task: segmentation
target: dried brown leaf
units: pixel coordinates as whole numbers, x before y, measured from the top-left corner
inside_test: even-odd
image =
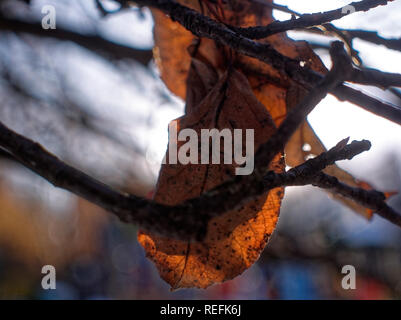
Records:
[[[279,214],[283,192],[283,188],[277,188],[239,208],[210,221],[206,238],[203,242],[196,243],[175,240],[142,232],[138,236],[139,242],[144,246],[147,256],[154,262],[162,277],[174,289],[185,287],[194,287],[205,288],[213,284],[232,279],[251,266],[259,257],[276,225]],[[191,128],[197,131],[207,128],[255,129],[255,150],[261,144],[267,141],[276,129],[270,116],[264,107],[254,96],[246,78],[239,72],[233,69],[224,74],[210,92],[196,107],[190,106],[191,112],[177,120],[179,129]],[[160,173],[154,200],[163,204],[174,205],[188,199],[193,198],[233,177],[236,164],[227,164],[203,165],[199,164],[177,165],[164,164]],[[271,170],[282,171],[285,166],[279,154],[271,165]]]

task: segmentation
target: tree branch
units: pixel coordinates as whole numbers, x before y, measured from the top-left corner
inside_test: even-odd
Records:
[[[341,30],[344,32],[352,39],[356,38],[373,43],[379,45],[383,45],[390,49],[394,50],[401,51],[401,38],[387,39],[380,36],[378,34],[376,31],[356,30]]]
[[[348,138],[339,143],[332,149],[284,173],[276,173],[271,171],[264,177],[265,183],[267,188],[271,189],[278,186],[302,186],[310,184],[325,189],[329,189],[335,193],[350,199],[373,211],[385,219],[400,227],[401,227],[401,215],[385,203],[386,197],[384,193],[374,190],[368,190],[361,188],[353,187],[341,182],[335,177],[326,174],[322,172],[323,169],[337,161],[346,159],[350,160],[355,156],[371,148],[371,144],[368,140],[358,141],[354,141],[347,146]]]
[[[215,214],[219,212],[225,212],[217,202],[204,203],[204,196],[186,202],[175,207],[164,206],[142,198],[118,192],[78,170],[68,165],[50,153],[38,144],[12,131],[0,123],[0,145],[4,148],[23,165],[37,173],[55,186],[62,188],[80,196],[114,214],[124,222],[131,223],[160,234],[181,239],[193,238],[200,240],[205,235],[208,222],[213,215],[205,215],[208,209],[215,210]],[[352,159],[355,155],[370,149],[370,141],[355,141],[347,145],[347,138],[330,150],[311,160],[282,174],[270,172],[264,177],[262,193],[280,186],[313,184],[325,188],[337,188],[339,193],[361,203],[372,209],[377,209],[380,215],[391,222],[401,227],[401,218],[396,212],[385,204],[383,196],[379,193],[371,191],[360,191],[342,184],[332,178],[318,179],[321,170],[339,160]],[[222,205],[232,209],[234,205],[228,201],[231,200],[215,194],[215,199],[221,203],[221,199],[225,199]],[[372,195],[374,199],[368,199]],[[219,210],[215,209],[220,206]]]
[[[209,38],[229,47],[242,54],[255,58],[272,66],[278,70],[284,77],[288,76],[298,83],[308,89],[316,85],[322,80],[323,76],[306,67],[301,67],[300,62],[285,56],[280,53],[269,44],[257,42],[238,34],[224,25],[187,7],[183,6],[172,0],[136,0],[135,2],[141,5],[150,6],[157,8],[169,15],[172,20],[177,21],[196,36]],[[347,100],[367,110],[401,125],[401,109],[368,96],[359,91],[350,88],[344,85],[340,84],[336,87],[331,89],[331,92],[341,100]],[[128,4],[130,1],[119,0]]]
[[[245,28],[237,27],[228,27],[231,29],[250,39],[260,39],[268,37],[275,34],[284,32],[295,29],[306,28],[330,22],[334,20],[340,19],[350,14],[351,13],[363,11],[367,11],[378,6],[385,5],[394,0],[362,0],[364,1],[354,2],[345,7],[325,12],[309,14],[304,14],[292,19],[285,21],[276,21],[266,26],[258,26]],[[344,10],[347,7],[352,7],[356,10],[353,12]]]
[[[383,88],[383,89],[387,89],[391,87],[401,87],[401,74],[385,72],[380,71],[375,69],[369,68],[358,69],[354,68],[351,74],[351,77],[347,80],[357,83],[367,85],[371,85]]]
[[[305,29],[300,29],[300,31],[305,31],[321,35],[333,34],[338,35],[345,40],[350,43],[357,38],[361,40],[369,42],[378,45],[382,45],[392,50],[401,51],[401,38],[395,38],[389,39],[379,36],[378,31],[372,31],[356,29],[344,29],[338,28],[331,24],[325,24],[321,26],[326,30],[321,29],[323,28],[313,27]]]
[[[352,71],[352,64],[350,59],[344,50],[344,46],[342,42],[336,41],[331,44],[330,53],[333,64],[332,68],[318,85],[309,91],[306,97],[293,109],[289,112],[286,118],[280,126],[277,131],[269,140],[266,144],[261,147],[256,154],[255,164],[257,168],[270,164],[274,156],[282,150],[296,130],[306,118],[307,116],[321,100],[323,100],[330,91],[347,78]]]
[[[261,146],[256,156],[256,163],[260,164],[251,176],[237,176],[233,181],[229,181],[214,189],[174,207],[162,205],[139,197],[118,192],[78,170],[61,161],[38,144],[14,132],[0,123],[0,145],[17,159],[21,163],[56,186],[72,192],[113,213],[123,221],[135,224],[142,228],[161,234],[182,239],[190,238],[200,240],[206,234],[208,222],[213,216],[217,216],[235,208],[253,197],[266,193],[272,188],[278,186],[277,183],[268,186],[263,176],[271,160],[283,147],[296,129],[304,120],[306,116],[333,86],[337,85],[347,73],[349,60],[340,42],[335,42],[331,51],[333,58],[333,68],[319,85],[309,93],[303,102],[293,109],[276,133],[267,143]],[[344,146],[344,142],[328,153],[306,163],[305,168],[316,162],[314,166],[318,170],[338,159],[350,158],[359,152],[366,150],[371,146],[366,142],[353,143],[348,147]],[[300,166],[300,172],[306,172]]]
[[[365,207],[370,209],[385,219],[401,227],[401,215],[398,213],[385,202],[386,196],[381,192],[374,190],[367,190],[360,188],[352,187],[340,182],[337,178],[321,172],[312,179],[311,184],[318,187],[331,190],[336,193],[353,200]]]
[[[56,186],[74,193],[94,203],[115,214],[123,221],[137,224],[141,227],[158,233],[183,239],[190,238],[201,239],[206,234],[207,224],[211,217],[223,214],[251,198],[263,194],[266,190],[262,180],[265,170],[275,155],[281,151],[293,132],[304,120],[307,114],[327,93],[329,89],[337,84],[346,73],[342,66],[349,70],[347,63],[343,60],[348,58],[343,50],[342,43],[335,42],[331,51],[333,55],[333,68],[316,89],[311,91],[300,105],[294,108],[280,127],[275,135],[265,144],[260,147],[256,159],[261,165],[251,176],[238,176],[232,181],[227,182],[195,199],[191,199],[175,207],[161,205],[141,198],[120,193],[61,161],[38,144],[12,131],[0,123],[0,146],[7,150],[24,165]]]
[[[277,173],[270,170],[264,178],[265,184],[267,187],[272,188],[279,186],[298,186],[310,184],[312,179],[327,167],[333,164],[337,161],[344,160],[349,160],[363,152],[370,150],[371,146],[370,142],[366,140],[358,141],[354,141],[350,144],[347,144],[350,138],[348,138],[341,141],[334,147],[328,151],[323,153],[315,158],[311,159],[300,165],[291,169],[284,173]]]
[[[333,90],[333,94],[341,101],[348,101],[372,113],[387,119],[401,125],[401,108],[395,105],[385,102],[379,100],[350,87],[345,85],[342,85],[337,87]]]

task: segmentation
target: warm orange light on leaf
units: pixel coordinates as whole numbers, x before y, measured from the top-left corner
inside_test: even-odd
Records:
[[[390,191],[388,192],[384,192],[384,194],[386,198],[387,199],[388,199],[396,195],[398,195],[399,192],[397,191]]]
[[[241,55],[206,38],[198,39],[179,24],[157,10],[152,10],[155,21],[155,60],[161,72],[161,76],[166,85],[172,92],[186,101],[185,115],[178,119],[178,129],[189,128],[199,131],[207,128],[226,129],[255,129],[255,150],[262,143],[266,142],[286,116],[287,112],[302,100],[307,91],[269,65],[252,58]],[[252,265],[258,258],[275,227],[280,209],[284,188],[278,188],[238,209],[214,219],[209,223],[207,237],[202,243],[185,242],[140,232],[138,238],[145,249],[147,255],[155,264],[161,275],[174,289],[184,287],[197,287],[202,288],[234,278]],[[174,205],[195,197],[231,178],[236,165],[162,165],[154,198],[157,202]],[[269,24],[273,21],[272,10],[265,4],[273,1],[234,1],[180,0],[181,3],[229,25],[244,27]],[[310,156],[327,151],[306,121],[294,135],[286,147],[286,163],[290,166],[300,165]],[[326,68],[306,42],[290,40],[285,34],[278,34],[259,41],[268,43],[284,55],[298,59],[317,72],[326,73]],[[358,180],[336,166],[331,166],[324,171],[353,186],[357,186]],[[350,200],[338,197],[345,204],[367,217],[372,215],[367,210]],[[271,166],[271,170],[282,171],[285,165],[279,153]]]
[[[234,278],[252,265],[258,258],[277,223],[283,192],[283,188],[277,188],[242,207],[210,221],[206,238],[200,243],[174,240],[140,232],[138,239],[145,249],[148,257],[154,261],[161,275],[174,289],[184,287],[197,287],[202,288]],[[255,129],[255,148],[267,141],[276,129],[270,115],[254,95],[245,76],[233,69],[229,69],[218,81],[203,100],[200,95],[194,94],[190,100],[197,105],[187,104],[188,113],[177,120],[179,129],[191,128],[200,133],[200,129],[213,128],[220,130],[224,128],[245,130],[251,128]],[[236,165],[235,164],[185,165],[162,165],[154,200],[164,204],[175,205],[187,199],[193,198],[233,177]],[[199,79],[199,87],[203,88],[201,76],[196,70],[203,70],[204,74],[208,74],[207,66],[195,59],[190,73],[191,83]],[[271,166],[271,170],[282,171],[285,165],[279,154]]]

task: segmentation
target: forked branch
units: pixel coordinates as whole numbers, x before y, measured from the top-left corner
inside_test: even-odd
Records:
[[[176,21],[197,36],[211,39],[216,41],[233,49],[237,52],[257,59],[270,65],[277,69],[283,76],[287,76],[306,88],[310,89],[315,86],[322,80],[323,76],[307,67],[301,66],[300,61],[284,56],[269,44],[257,42],[237,33],[225,25],[214,20],[196,11],[182,5],[172,0],[136,0],[135,2],[141,5],[154,7],[169,15],[172,20]],[[379,100],[364,94],[343,84],[340,84],[330,90],[331,93],[343,101],[347,100],[367,110],[401,125],[401,108]],[[401,86],[398,74],[394,80],[393,73],[388,80],[388,75],[382,75],[390,82],[386,83],[395,86]],[[384,4],[390,1],[367,1],[365,0],[357,3]],[[343,80],[356,81],[361,78],[351,77]],[[368,76],[365,72],[362,77],[365,84]],[[120,3],[132,3],[132,1],[119,0]],[[370,8],[367,5],[365,9]]]
[[[281,151],[298,126],[303,122],[310,111],[325,97],[327,93],[347,76],[350,62],[340,42],[334,42],[331,51],[333,62],[333,68],[293,111],[289,113],[286,119],[269,141],[260,147],[255,157],[256,171],[248,176],[239,176],[203,194],[199,198],[191,199],[175,207],[162,205],[150,200],[119,192],[65,163],[38,144],[23,136],[14,132],[0,122],[0,146],[21,163],[56,186],[69,191],[113,213],[123,221],[160,234],[181,239],[194,239],[201,240],[206,234],[209,220],[230,210],[234,209],[241,204],[274,188],[281,186],[292,185],[296,182],[300,184],[315,184],[322,183],[323,179],[317,180],[322,169],[338,160],[348,159],[370,148],[370,143],[366,141],[352,143],[347,146],[347,141],[343,141],[331,150],[304,164],[278,176],[273,179],[271,173],[266,176],[267,169],[274,156]],[[365,193],[351,191],[342,185],[325,182],[322,187],[338,188],[340,194],[345,194],[372,209],[377,209],[382,216],[401,227],[401,216],[385,204],[384,198],[375,196],[373,200],[368,197],[364,197]]]

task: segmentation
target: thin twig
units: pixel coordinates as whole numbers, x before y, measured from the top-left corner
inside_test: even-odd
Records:
[[[354,68],[350,78],[348,80],[352,82],[367,85],[371,85],[379,87],[386,89],[392,87],[401,87],[401,74],[378,71],[377,69],[367,68],[358,69]]]
[[[178,22],[195,35],[199,37],[206,37],[228,46],[240,53],[257,59],[270,65],[277,69],[284,77],[288,76],[298,83],[308,89],[316,85],[322,80],[323,76],[306,67],[302,67],[299,61],[285,56],[280,53],[269,44],[257,42],[238,34],[224,25],[196,11],[182,5],[172,0],[137,0],[136,3],[157,8],[169,15],[171,19]],[[367,110],[401,125],[401,109],[368,96],[359,91],[341,84],[331,89],[331,92],[341,100],[347,100]],[[119,0],[123,2],[129,3],[130,1]]]
[[[370,150],[371,146],[370,142],[366,140],[358,141],[354,141],[350,144],[348,144],[349,137],[339,142],[336,146],[329,150],[312,159],[311,159],[300,165],[291,169],[284,173],[277,173],[273,171],[269,171],[267,175],[263,178],[267,187],[272,188],[279,186],[292,186],[309,184],[312,178],[318,174],[327,167],[333,164],[337,161],[344,160],[350,160],[363,152]]]
[[[334,193],[350,199],[367,208],[373,211],[385,219],[400,227],[401,227],[401,215],[385,203],[386,197],[384,193],[374,190],[368,190],[350,186],[340,181],[335,177],[326,174],[322,172],[323,169],[337,161],[346,159],[350,160],[355,156],[370,149],[371,143],[365,140],[361,141],[353,141],[350,145],[345,145],[349,139],[345,139],[328,151],[284,173],[276,173],[271,171],[264,177],[266,188],[273,188],[279,186],[302,186],[310,184],[325,189],[329,189]]]
[[[344,17],[354,12],[367,11],[381,5],[387,5],[387,3],[394,0],[363,0],[365,1],[353,2],[346,7],[319,13],[305,14],[301,15],[297,18],[284,21],[275,21],[266,26],[259,26],[243,28],[239,27],[229,27],[234,31],[250,39],[260,39],[268,37],[275,34],[284,32],[295,29],[313,27],[311,26],[321,25]],[[345,9],[348,8],[353,8],[352,12]]]
[[[337,178],[321,172],[311,181],[311,184],[318,187],[332,190],[334,192],[352,200],[372,210],[380,216],[396,225],[401,227],[401,215],[398,213],[385,202],[386,196],[381,192],[374,190],[367,190],[360,188],[352,187],[340,182]]]
[[[331,24],[325,24],[320,27],[315,27],[303,29],[295,29],[298,31],[305,31],[311,33],[322,35],[329,35],[333,34],[352,44],[353,40],[357,38],[361,40],[366,41],[378,45],[382,45],[392,50],[401,51],[401,38],[385,38],[379,35],[377,31],[373,31],[356,29],[344,29],[338,28]]]
[[[389,39],[379,36],[378,32],[377,31],[355,30],[343,30],[343,32],[347,34],[351,39],[358,38],[362,40],[370,42],[379,45],[383,45],[388,48],[394,50],[401,51],[401,38],[397,38]]]

